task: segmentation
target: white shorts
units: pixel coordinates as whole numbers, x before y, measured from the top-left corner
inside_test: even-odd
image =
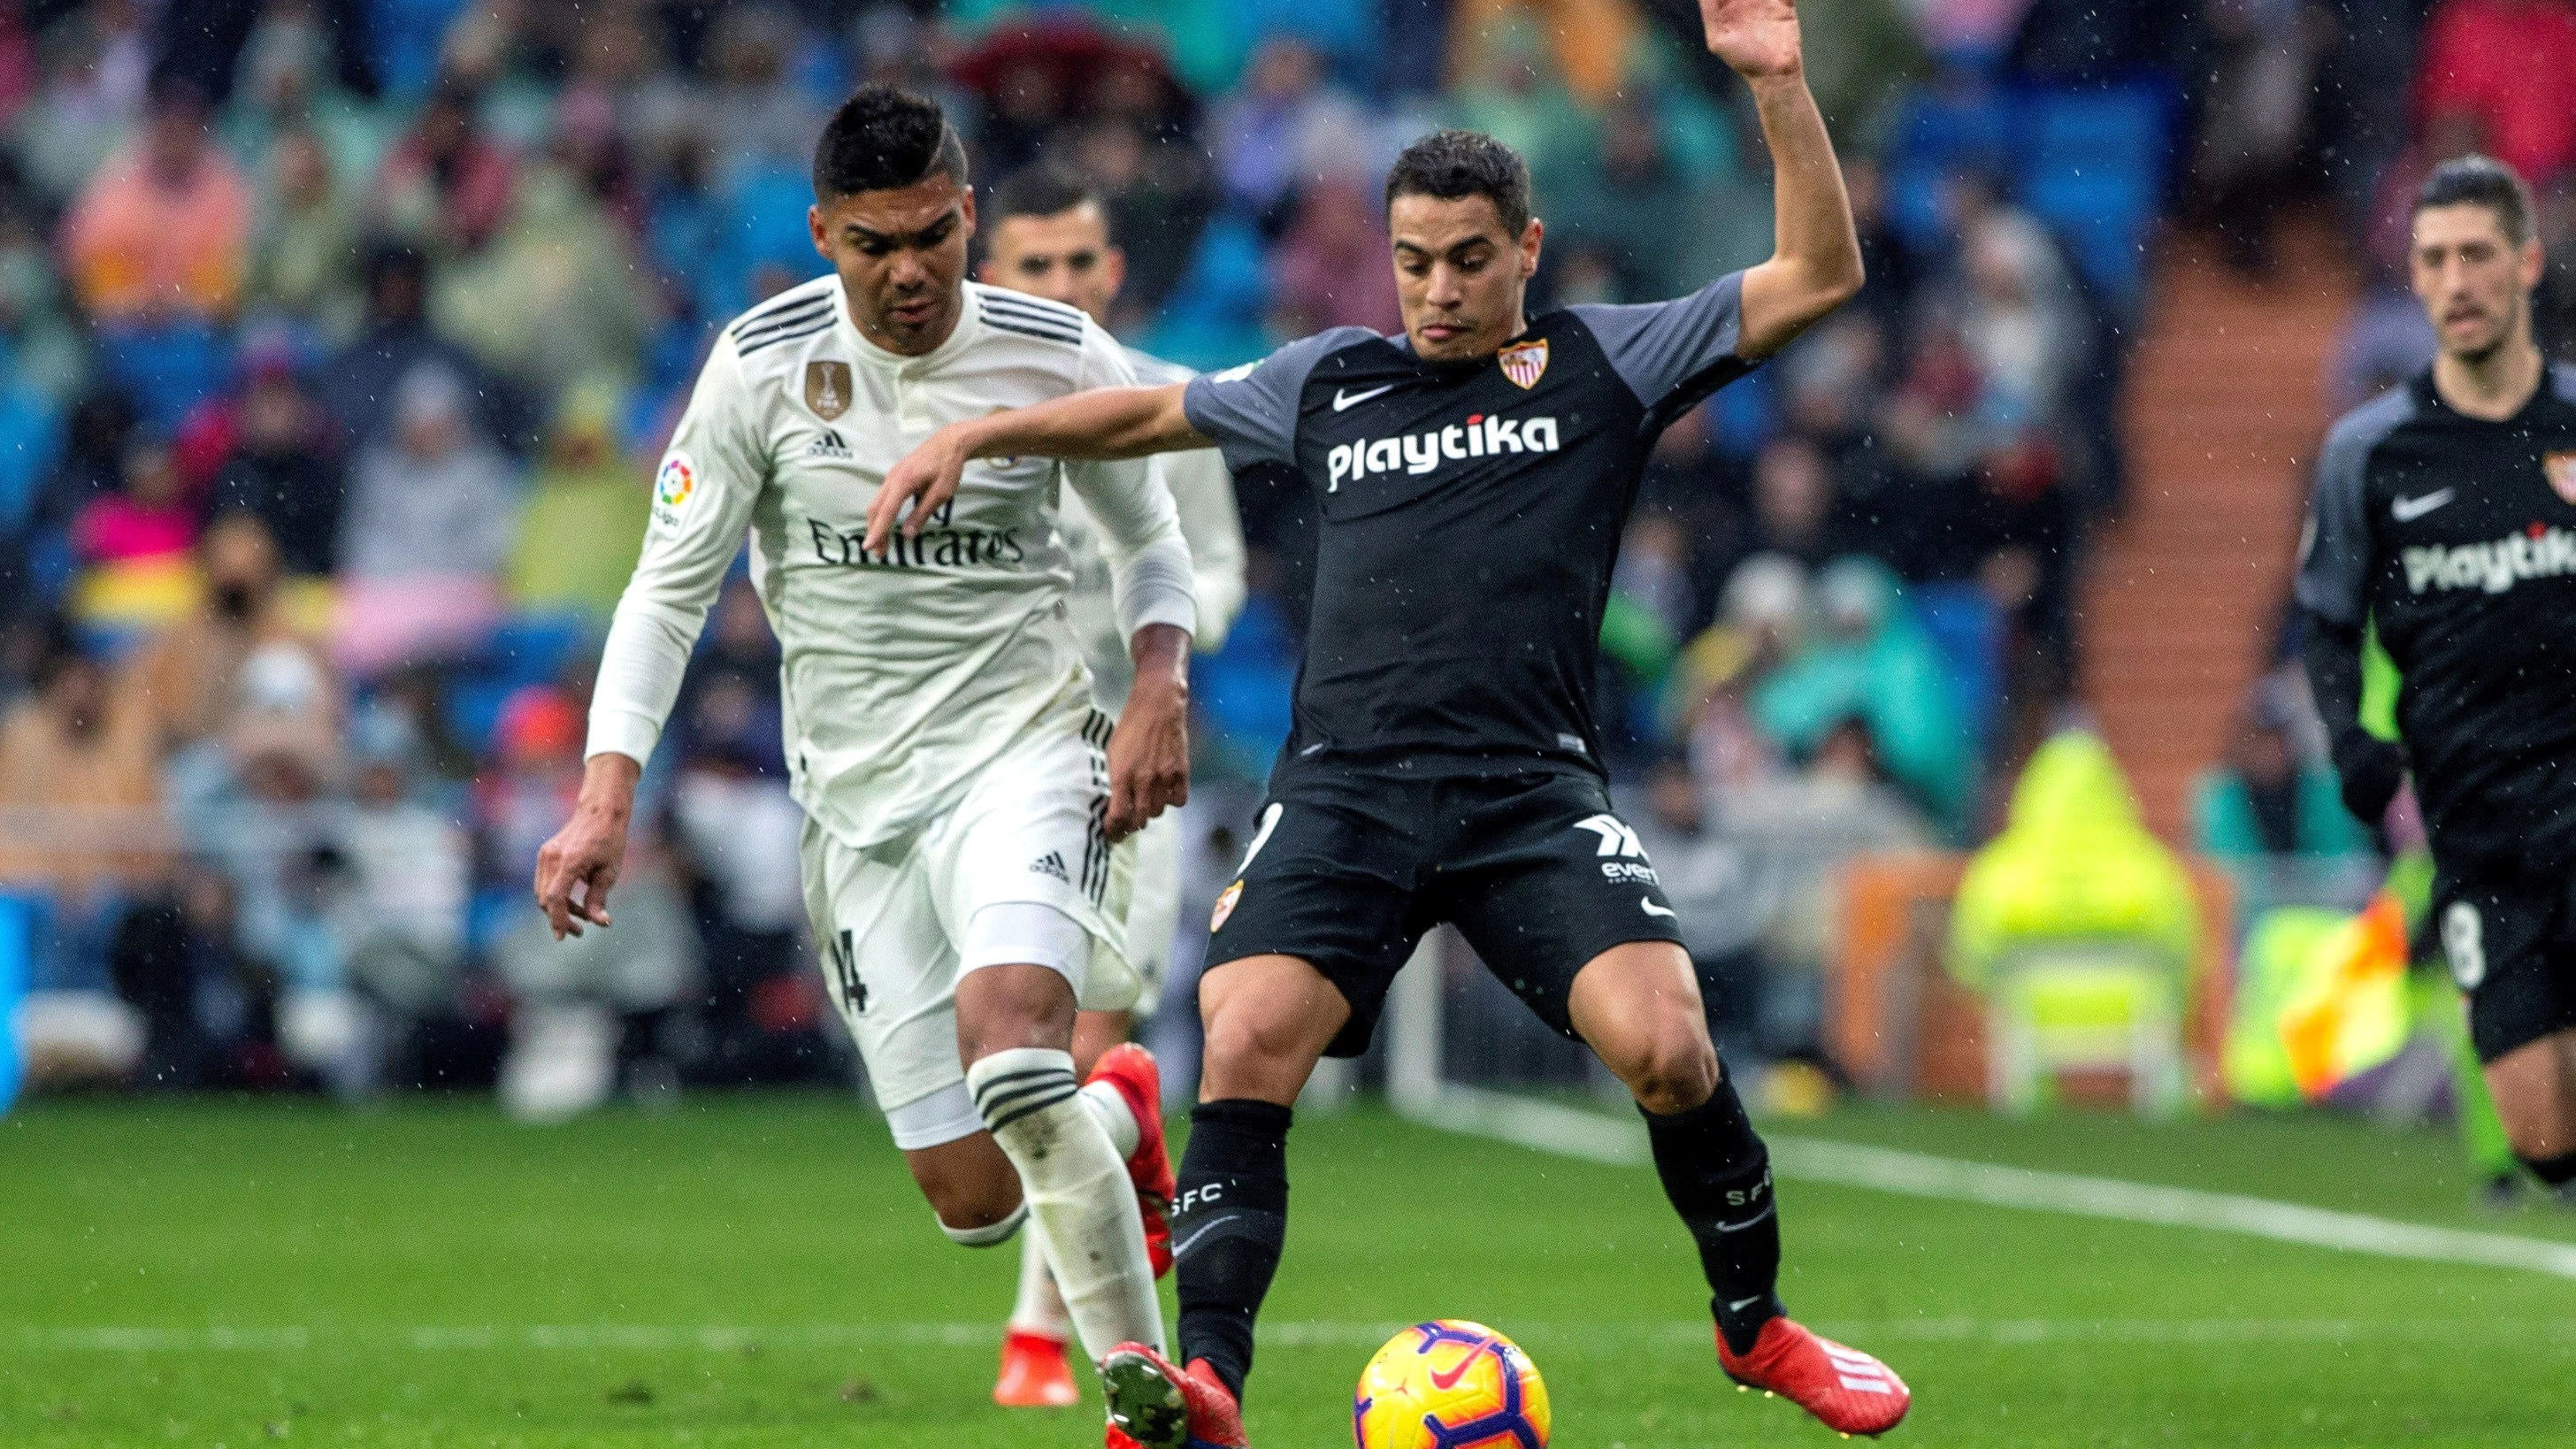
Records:
[[[1156,1009],[1167,977],[1179,917],[1182,847],[1185,830],[1179,809],[1173,807],[1157,816],[1132,839],[1137,853],[1127,915],[1126,956],[1140,979],[1139,997],[1133,1011],[1138,1018],[1150,1017]]]
[[[808,821],[801,845],[805,892],[828,992],[852,1033],[877,1100],[905,1149],[936,1145],[981,1130],[966,1094],[954,1010],[962,938],[977,912],[987,906],[1027,903],[1049,907],[1078,924],[1091,941],[1088,959],[1059,963],[1085,1010],[1127,1010],[1137,1003],[1140,981],[1123,953],[1136,854],[1133,840],[1110,846],[1100,828],[1107,807],[1106,721],[1093,714],[1059,729],[1044,725],[983,773],[956,806],[907,839],[860,850]]]

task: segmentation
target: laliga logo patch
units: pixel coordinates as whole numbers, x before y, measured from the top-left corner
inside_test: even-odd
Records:
[[[1221,928],[1229,918],[1244,892],[1244,882],[1239,878],[1226,888],[1215,903],[1209,929],[1213,932]]]
[[[694,492],[697,480],[693,462],[684,451],[674,450],[665,459],[656,477],[655,500],[663,508],[676,510],[685,504]]]
[[[1549,352],[1547,340],[1542,339],[1531,342],[1517,343],[1503,348],[1498,354],[1499,367],[1509,380],[1524,390],[1532,388],[1542,377],[1548,364]]]
[[[2576,450],[2544,454],[2541,461],[2545,477],[2554,492],[2566,503],[2576,506]]]

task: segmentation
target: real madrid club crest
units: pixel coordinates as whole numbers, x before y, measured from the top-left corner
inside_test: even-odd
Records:
[[[1220,895],[1213,909],[1209,928],[1211,932],[1221,929],[1234,910],[1242,895],[1245,887],[1244,881],[1238,878]]]
[[[2554,492],[2566,503],[2576,507],[2576,451],[2562,451],[2544,454],[2541,461],[2545,477]]]
[[[836,419],[850,407],[853,388],[851,368],[847,361],[818,359],[808,362],[804,377],[804,397],[807,407],[826,423]]]
[[[1503,373],[1512,382],[1524,390],[1533,388],[1545,372],[1549,358],[1548,342],[1544,339],[1507,345],[1498,353],[1498,362]]]

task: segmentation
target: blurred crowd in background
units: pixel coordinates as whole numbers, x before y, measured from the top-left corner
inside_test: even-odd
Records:
[[[0,923],[30,943],[21,1036],[51,1044],[53,1067],[161,1087],[492,1083],[534,1111],[703,1082],[790,1080],[847,1070],[806,949],[779,732],[775,642],[740,576],[715,611],[649,784],[614,931],[554,944],[525,900],[535,850],[566,814],[580,771],[588,666],[642,536],[651,468],[718,325],[822,268],[806,236],[810,140],[854,84],[890,80],[940,97],[969,141],[980,185],[1044,156],[1092,181],[1130,258],[1116,330],[1175,362],[1225,367],[1322,326],[1399,327],[1378,188],[1395,150],[1441,123],[1486,129],[1528,156],[1549,238],[1533,306],[1673,297],[1769,251],[1768,168],[1743,95],[1702,52],[1688,0],[1108,0],[1085,4],[676,3],[666,0],[0,0]],[[2001,827],[2017,765],[2075,710],[2075,581],[2124,493],[2116,401],[2160,228],[2202,225],[2251,273],[2274,267],[2283,205],[2335,206],[2374,285],[2351,325],[2337,384],[2348,401],[2420,366],[2430,342],[2402,284],[2405,199],[2427,165],[2473,146],[2496,150],[2540,185],[2557,260],[2543,294],[2551,344],[2576,341],[2576,7],[2563,0],[1807,0],[1809,72],[1846,161],[1871,277],[1861,299],[1664,436],[1618,566],[1599,694],[1617,776],[1683,878],[1702,843],[1765,844],[1790,863],[1865,847],[1977,843]],[[1293,477],[1240,479],[1253,600],[1223,653],[1198,661],[1200,779],[1254,786],[1285,729],[1311,557],[1313,504]],[[2257,852],[2367,850],[2338,811],[2295,671],[2268,682],[2208,792],[2203,845]],[[1817,931],[1812,871],[1748,929],[1794,963]],[[1813,1040],[1815,1011],[1787,1011],[1767,1045]],[[1704,867],[1703,921],[1744,896]]]

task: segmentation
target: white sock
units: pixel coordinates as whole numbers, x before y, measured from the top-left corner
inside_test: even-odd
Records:
[[[1095,1081],[1081,1088],[1081,1100],[1103,1127],[1122,1162],[1136,1151],[1140,1139],[1141,1129],[1124,1096],[1107,1081]]]
[[[1039,1231],[1031,1230],[1023,1236],[1022,1259],[1016,1298],[1007,1326],[1013,1332],[1037,1334],[1060,1342],[1071,1340],[1072,1326],[1061,1294],[1056,1287]]]
[[[1095,1365],[1120,1343],[1135,1341],[1160,1349],[1164,1344],[1159,1306],[1132,1185],[1095,1102],[1088,1104],[1075,1081],[1069,1052],[1020,1047],[995,1053],[969,1066],[966,1083],[989,1130],[1019,1172],[1030,1216],[1048,1256],[1072,1329]]]
[[[1062,1342],[1071,1340],[1072,1327],[1063,1298],[1054,1280],[1040,1231],[1032,1230],[1023,1236],[1022,1260],[1015,1300],[1007,1325],[1010,1331],[1033,1334]],[[1134,1153],[1141,1130],[1124,1096],[1108,1082],[1095,1081],[1081,1088],[1080,1099],[1100,1123],[1123,1162]]]

